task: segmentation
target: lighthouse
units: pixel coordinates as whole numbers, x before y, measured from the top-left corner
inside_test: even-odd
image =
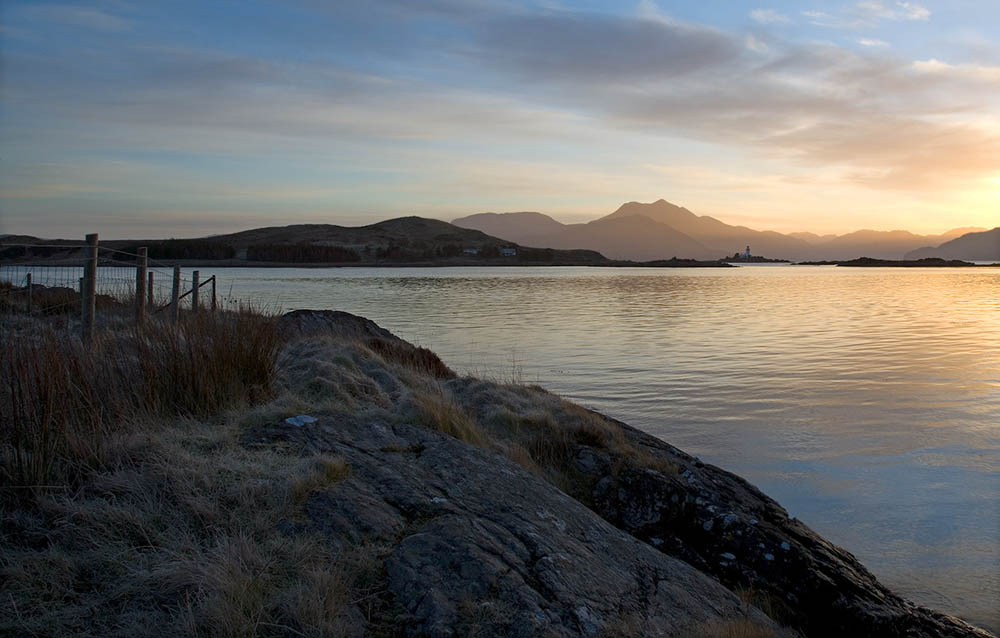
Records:
[[[745,260],[749,260],[751,256],[750,246],[748,245],[743,256]]]

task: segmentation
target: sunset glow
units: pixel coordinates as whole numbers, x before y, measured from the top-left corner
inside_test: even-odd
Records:
[[[701,214],[762,229],[842,233],[866,227],[932,233],[963,226],[996,227],[1000,150],[1000,10],[994,2],[699,2],[481,2],[243,3],[239,11],[214,3],[128,4],[107,1],[72,4],[4,2],[1,53],[4,63],[0,141],[0,232],[77,234],[96,229],[109,237],[142,234],[198,235],[274,223],[320,222],[358,224],[409,214],[447,219],[483,211],[537,210],[567,222],[595,219],[629,200],[668,199]]]

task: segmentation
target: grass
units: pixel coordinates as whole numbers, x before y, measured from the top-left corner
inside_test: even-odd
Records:
[[[418,373],[424,374],[437,379],[448,379],[455,378],[455,373],[433,352],[425,348],[412,346],[400,342],[379,338],[369,338],[366,343],[367,347],[386,361],[400,364]]]
[[[73,288],[62,286],[46,286],[35,284],[32,287],[31,304],[33,313],[47,316],[56,315],[79,315],[81,308],[79,291]],[[27,308],[27,288],[14,286],[9,282],[0,282],[0,312],[24,312]],[[118,299],[106,294],[98,294],[95,299],[95,306],[99,311],[126,310],[131,301],[123,298]]]
[[[738,618],[740,619],[713,622],[703,626],[697,634],[697,638],[775,638],[776,634],[773,629],[750,618]]]
[[[430,392],[422,392],[417,394],[414,399],[416,410],[416,418],[421,424],[468,443],[482,447],[487,447],[488,439],[484,432],[461,405],[446,393],[442,391],[438,393]]]
[[[212,415],[235,405],[263,401],[271,395],[279,341],[273,319],[258,314],[240,312],[190,315],[178,324],[151,322],[141,329],[129,328],[111,332],[103,331],[88,347],[69,334],[42,323],[30,324],[27,332],[4,325],[0,359],[0,406],[0,476],[3,480],[4,496],[30,494],[54,486],[73,487],[89,469],[101,465],[105,445],[111,436],[127,432],[156,416]]]
[[[340,458],[325,456],[298,457],[275,449],[246,449],[238,443],[238,431],[233,418],[216,425],[190,420],[126,437],[105,469],[92,473],[78,492],[43,492],[30,507],[3,508],[2,529],[5,549],[0,560],[0,635],[192,635],[208,636],[345,635],[359,623],[351,607],[368,583],[378,582],[376,551],[372,548],[352,548],[337,554],[316,534],[283,535],[275,529],[279,521],[298,518],[301,503],[312,490],[329,488],[349,475],[349,469]]]

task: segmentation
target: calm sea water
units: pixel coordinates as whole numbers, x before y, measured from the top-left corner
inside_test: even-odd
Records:
[[[746,477],[822,535],[852,552],[891,588],[913,600],[1000,632],[1000,269],[853,269],[829,267],[762,266],[704,270],[564,268],[218,269],[221,291],[262,300],[279,309],[322,308],[343,310],[368,317],[402,337],[438,352],[453,367],[465,372],[535,383],[645,430],[705,460]]]

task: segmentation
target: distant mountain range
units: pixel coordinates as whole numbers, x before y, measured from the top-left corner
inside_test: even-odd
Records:
[[[533,212],[475,214],[454,220],[455,225],[484,232],[490,235],[528,246],[559,248],[584,248],[598,251],[610,258],[642,260],[670,258],[716,259],[742,251],[749,245],[753,254],[796,260],[846,260],[864,257],[883,259],[901,259],[924,247],[934,246],[985,230],[980,228],[956,229],[940,235],[918,235],[905,231],[885,231],[863,230],[843,235],[819,235],[804,232],[785,234],[731,225],[709,216],[698,216],[689,210],[661,199],[652,203],[629,202],[607,216],[582,224],[563,224],[541,213]],[[959,254],[925,254],[957,259],[1000,259],[1000,252],[995,251],[993,257],[976,257]]]
[[[1000,261],[1000,226],[992,230],[980,232],[971,232],[946,242],[936,247],[926,247],[908,253],[905,259],[919,259],[931,257],[938,257],[948,259],[960,259],[978,261]]]
[[[146,246],[152,259],[279,263],[432,264],[453,265],[464,264],[505,265],[515,263],[597,265],[616,260],[650,262],[670,259],[716,261],[751,246],[752,255],[800,261],[847,261],[861,257],[888,260],[916,260],[934,256],[949,260],[1000,261],[1000,229],[959,228],[940,235],[922,236],[903,231],[860,231],[838,236],[802,232],[786,234],[730,225],[712,217],[699,215],[661,199],[652,203],[628,202],[609,215],[587,223],[564,224],[538,212],[490,213],[471,215],[448,222],[418,217],[397,218],[365,226],[349,227],[326,224],[307,224],[262,228],[195,239],[103,241],[101,245],[128,253],[138,246]],[[82,257],[79,241],[7,235],[0,250],[0,260],[25,263],[35,260],[74,262]]]

